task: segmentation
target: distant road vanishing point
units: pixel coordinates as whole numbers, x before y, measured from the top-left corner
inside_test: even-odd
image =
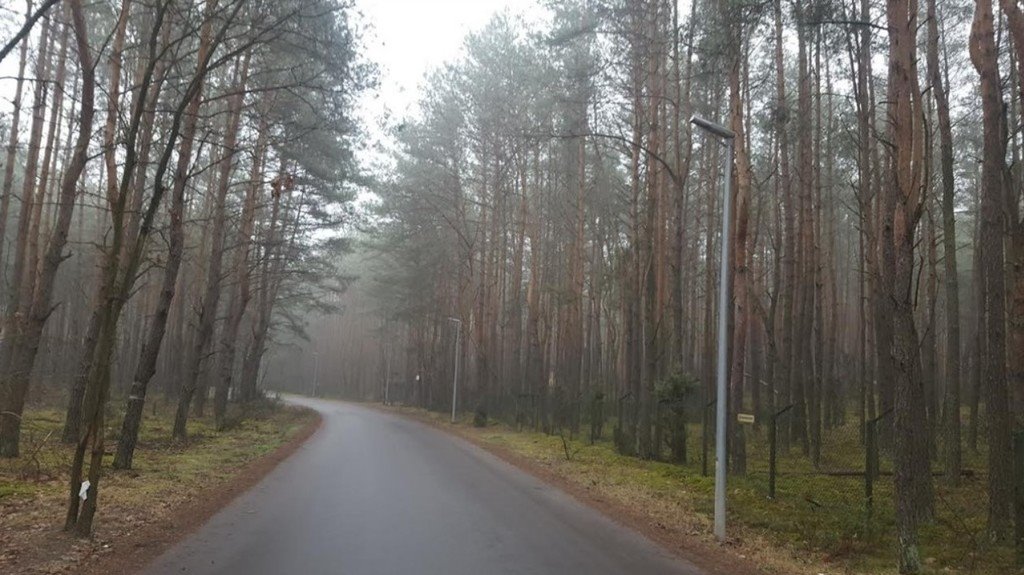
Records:
[[[702,575],[702,571],[566,495],[467,442],[408,419],[352,404],[296,397],[293,402],[315,409],[323,415],[323,426],[305,445],[253,488],[215,515],[207,524],[163,554],[142,572],[146,575],[499,575],[503,574],[580,575]]]

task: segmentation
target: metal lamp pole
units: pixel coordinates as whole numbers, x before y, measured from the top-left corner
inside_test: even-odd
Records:
[[[717,393],[716,402],[716,453],[714,519],[714,534],[719,541],[724,541],[726,537],[726,453],[727,401],[728,307],[730,302],[729,285],[729,268],[730,236],[732,203],[731,186],[735,133],[723,126],[694,115],[691,119],[691,123],[718,138],[727,148],[727,161],[723,186],[723,203],[721,257],[718,320]]]
[[[459,370],[459,357],[461,338],[461,320],[453,317],[448,317],[449,321],[455,322],[457,329],[456,341],[454,357],[454,374],[452,400],[451,423],[455,424],[456,420],[457,394]]]
[[[317,398],[319,391],[318,379],[319,357],[319,353],[316,351],[313,352],[314,360],[314,366],[313,389],[313,396]]]

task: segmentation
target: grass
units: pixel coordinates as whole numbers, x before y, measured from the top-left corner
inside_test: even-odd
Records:
[[[148,412],[144,418],[131,471],[110,469],[121,421],[120,413],[108,413],[105,466],[99,488],[100,502],[92,542],[67,542],[65,547],[53,549],[54,534],[62,525],[72,448],[59,442],[63,413],[48,409],[29,409],[24,416],[21,457],[13,459],[0,459],[0,572],[45,572],[70,568],[74,573],[79,562],[147,525],[173,515],[174,511],[195,500],[196,493],[228,483],[249,463],[281,447],[315,420],[315,414],[306,410],[267,403],[243,417],[233,416],[234,426],[218,433],[211,418],[192,419],[189,424],[190,440],[184,445],[170,440],[173,418],[172,406]]]
[[[189,424],[189,441],[185,445],[170,440],[174,414],[168,408],[157,413],[146,413],[141,428],[132,470],[117,471],[110,468],[121,418],[119,413],[108,414],[105,465],[102,489],[107,486],[128,486],[140,495],[172,486],[182,487],[199,486],[213,480],[228,478],[242,465],[271,451],[284,443],[302,427],[312,416],[300,410],[279,406],[254,413],[252,417],[239,420],[234,427],[223,433],[216,432],[212,418],[192,418]],[[21,458],[0,460],[0,498],[41,494],[58,485],[62,490],[67,475],[72,449],[58,442],[64,415],[56,410],[36,409],[25,412]]]
[[[895,573],[895,528],[892,475],[883,475],[874,484],[873,516],[867,517],[863,475],[829,475],[821,472],[855,472],[864,470],[864,452],[855,423],[829,431],[823,438],[822,462],[817,470],[796,444],[779,458],[776,498],[768,499],[767,429],[748,430],[748,475],[731,476],[728,489],[730,533],[737,537],[738,552],[755,558],[766,570],[781,573]],[[493,420],[486,428],[473,428],[469,419],[459,421],[459,431],[487,445],[503,449],[543,466],[563,479],[632,510],[639,510],[652,524],[673,526],[682,532],[709,536],[713,511],[713,478],[701,476],[699,427],[692,427],[688,432],[690,463],[681,465],[620,455],[608,439],[590,443],[569,439],[569,457],[562,437],[531,431],[519,431]],[[966,573],[988,575],[1019,573],[1011,545],[993,544],[985,534],[987,496],[985,476],[979,474],[966,478],[961,487],[953,489],[936,480],[936,521],[921,528],[920,539],[926,573]],[[409,408],[398,408],[447,426],[446,416]],[[965,454],[965,468],[982,469],[983,454]],[[883,455],[881,463],[883,473],[891,469],[891,462]],[[608,425],[603,435],[611,435]]]

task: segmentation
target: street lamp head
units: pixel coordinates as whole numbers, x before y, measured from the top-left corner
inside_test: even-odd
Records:
[[[716,136],[723,139],[731,139],[735,138],[735,133],[722,125],[705,119],[694,114],[690,119],[691,123]]]

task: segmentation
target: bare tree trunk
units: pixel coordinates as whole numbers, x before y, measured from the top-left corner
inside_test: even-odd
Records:
[[[33,117],[27,154],[20,208],[13,270],[7,294],[7,304],[0,333],[0,457],[16,457],[19,452],[21,417],[29,384],[31,365],[24,365],[28,355],[23,352],[29,335],[25,329],[24,303],[22,299],[25,295],[22,285],[31,269],[26,270],[33,197],[35,188],[48,90],[50,33],[53,26],[52,22],[48,22],[43,28],[40,40],[36,66],[36,82],[33,104]]]
[[[293,247],[301,219],[302,202],[305,194],[301,195],[292,220],[293,226],[290,239],[284,240],[285,212],[282,200],[290,196],[293,184],[292,178],[282,170],[282,174],[274,183],[273,199],[269,224],[266,234],[266,247],[261,264],[260,280],[258,300],[255,306],[251,340],[243,361],[240,385],[243,389],[257,390],[258,385],[259,367],[266,348],[266,340],[268,335],[278,291],[281,283],[288,253]]]
[[[231,273],[235,283],[230,295],[227,318],[220,344],[222,353],[220,371],[215,393],[214,412],[219,427],[223,427],[227,401],[235,365],[236,342],[241,322],[250,298],[249,267],[249,252],[253,237],[256,207],[262,185],[266,155],[266,143],[268,126],[264,120],[260,122],[249,184],[243,206],[242,219],[239,227]],[[256,398],[255,381],[246,381],[241,390],[242,401],[250,401]],[[282,182],[278,181],[275,185],[275,193],[279,194]]]
[[[918,523],[931,518],[933,502],[926,433],[926,413],[918,335],[915,327],[913,286],[915,230],[923,209],[923,193],[926,185],[923,170],[925,140],[922,99],[917,85],[916,62],[916,3],[912,0],[889,0],[887,14],[889,33],[889,114],[892,124],[892,183],[887,187],[888,203],[893,209],[894,269],[889,297],[893,304],[893,341],[892,354],[895,369],[894,390],[894,456],[896,515],[900,573],[918,573],[921,567],[917,536]]]
[[[1024,350],[1024,221],[1021,217],[1021,198],[1024,188],[1012,179],[1005,182],[1007,227],[1008,234],[1007,251],[1007,268],[1009,272],[1008,314],[1007,321],[1009,350]],[[1015,58],[1011,58],[1011,65],[1016,64],[1015,72],[1019,101],[1024,106],[1024,57],[1024,12],[1016,2],[1000,0],[1000,5],[1007,16]],[[1019,426],[1024,423],[1024,353],[1008,353],[1008,370],[1007,377],[1012,408],[1011,421],[1013,425]],[[1013,157],[1015,164],[1019,161],[1018,151],[1015,147]]]
[[[935,99],[940,143],[940,169],[942,192],[941,204],[942,218],[946,340],[945,351],[945,388],[943,438],[946,479],[952,485],[958,485],[962,471],[960,406],[961,402],[961,358],[959,284],[956,249],[955,194],[953,147],[949,100],[943,80],[939,58],[939,38],[936,0],[927,0],[928,34],[927,58],[929,85]]]
[[[228,115],[218,179],[212,227],[212,238],[205,289],[192,349],[186,365],[186,378],[181,385],[172,437],[179,440],[186,440],[189,408],[198,385],[205,352],[211,344],[220,300],[223,253],[226,233],[226,199],[230,184],[230,178],[234,164],[241,113],[241,108],[247,81],[250,56],[248,52],[239,62],[236,71],[238,76],[234,86],[236,93],[232,98]]]
[[[207,0],[197,56],[197,67],[174,111],[165,146],[154,177],[155,186],[142,218],[137,237],[125,238],[125,208],[128,200],[130,179],[136,162],[135,147],[145,94],[134,109],[125,147],[129,153],[118,192],[111,206],[113,238],[104,266],[101,290],[106,297],[95,357],[83,401],[83,419],[85,423],[73,458],[65,529],[82,536],[90,535],[95,511],[104,447],[104,430],[105,408],[109,393],[112,355],[116,341],[118,319],[135,284],[148,240],[153,230],[154,220],[165,191],[163,181],[179,132],[181,140],[174,177],[175,186],[184,186],[188,177],[201,94],[212,56],[242,4],[236,3],[214,39],[212,35],[212,23],[216,0]],[[87,450],[91,452],[87,496],[79,509],[78,493],[82,485],[83,464]],[[151,62],[155,63],[155,48],[158,34],[153,34],[149,45]],[[148,86],[152,72],[151,67],[142,85],[144,91]],[[126,242],[132,243],[122,258],[122,245]],[[157,28],[163,20],[158,17]]]
[[[38,183],[35,192],[35,196],[31,201],[32,208],[28,238],[24,276],[18,288],[22,290],[21,301],[22,306],[21,313],[28,314],[36,284],[39,265],[39,244],[44,234],[42,226],[43,208],[47,201],[47,192],[51,171],[51,165],[55,158],[54,150],[58,127],[61,121],[68,37],[69,27],[64,26],[60,41],[60,47],[54,79],[55,87],[50,110],[46,140]]]
[[[746,452],[744,430],[736,421],[737,415],[742,409],[743,404],[749,317],[749,271],[747,267],[751,177],[744,118],[744,106],[741,84],[742,63],[744,58],[742,25],[739,18],[727,12],[725,17],[732,22],[730,34],[732,49],[729,77],[730,107],[730,124],[735,136],[735,166],[727,166],[725,177],[731,177],[729,170],[736,170],[735,216],[735,241],[732,254],[733,309],[734,327],[732,336],[733,346],[730,375],[730,402],[728,418],[731,472],[742,476],[746,471]]]
[[[1004,150],[1002,139],[1002,104],[997,51],[993,29],[994,19],[991,0],[977,0],[971,33],[970,52],[972,61],[980,76],[984,136],[982,154],[981,226],[979,242],[982,251],[981,264],[983,269],[985,306],[982,310],[986,353],[980,359],[983,364],[989,436],[989,505],[988,528],[993,538],[1002,539],[1009,536],[1012,493],[1009,398],[1006,376],[1005,279],[1003,235],[1004,231],[1003,211],[1004,192],[1003,188]]]
[[[179,170],[175,175],[170,208],[169,248],[158,300],[144,345],[141,351],[129,392],[121,432],[113,465],[114,469],[130,469],[141,423],[148,384],[156,372],[157,362],[163,341],[172,302],[176,293],[176,287],[184,250],[184,232],[183,227],[185,187],[189,175],[180,168],[187,168],[187,162],[179,165]]]
[[[0,280],[5,270],[4,249],[10,202],[13,186],[15,161],[19,140],[19,131],[22,103],[22,97],[27,55],[28,41],[23,41],[19,53],[19,61],[14,96],[12,103],[12,116],[4,169],[4,178],[2,192],[0,196]],[[26,0],[26,20],[30,17],[32,10],[32,0]]]
[[[165,47],[169,45],[171,24],[163,25],[163,20],[167,5],[161,5],[156,17],[146,14],[152,35],[147,57],[139,59],[135,85],[140,88],[136,89],[132,110],[136,110],[139,105],[143,106],[131,130],[138,133],[137,139],[140,143],[133,183],[134,190],[125,233],[125,237],[136,237],[142,216],[142,200],[146,179],[146,171],[149,167],[153,128],[157,105],[168,65],[165,58],[156,58],[155,46],[151,42],[160,36],[160,46]],[[104,297],[98,285],[96,302],[91,306],[92,312],[86,328],[75,373],[70,387],[62,435],[63,443],[74,443],[78,442],[81,423],[82,402],[93,361],[102,321]],[[105,165],[109,179],[116,177],[116,160],[112,158],[116,125],[111,123],[111,111],[108,104],[108,120],[104,131],[106,156]],[[118,193],[117,189],[107,188],[108,197],[112,197]],[[122,250],[121,258],[128,255]],[[146,82],[145,91],[141,88]]]

